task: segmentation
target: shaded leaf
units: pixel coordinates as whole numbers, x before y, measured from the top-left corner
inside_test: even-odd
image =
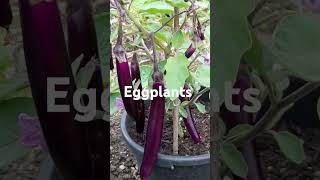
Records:
[[[243,156],[242,155],[233,144],[225,143],[221,145],[221,158],[223,161],[230,169],[235,175],[245,178],[247,176],[248,172],[248,167],[246,162]]]
[[[277,142],[280,148],[280,149],[287,158],[292,161],[298,164],[303,163],[301,162],[305,159],[305,155],[303,145],[303,140],[299,139],[298,137],[291,133],[286,131],[279,132],[271,131],[271,133]]]
[[[320,55],[320,33],[319,15],[292,15],[286,17],[280,22],[275,31],[273,35],[274,37],[274,42],[272,46],[272,50],[273,54],[277,57],[275,60],[286,67],[295,74],[295,75],[308,81],[320,81],[320,63],[319,59]]]

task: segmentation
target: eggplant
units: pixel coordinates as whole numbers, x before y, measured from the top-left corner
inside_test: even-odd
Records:
[[[193,44],[191,44],[186,51],[185,54],[186,57],[189,58],[192,56],[196,49],[196,48],[193,47]]]
[[[13,18],[11,6],[9,2],[9,0],[1,0],[0,5],[0,27],[2,27],[8,30]]]
[[[141,180],[146,180],[151,174],[154,163],[157,158],[158,152],[160,151],[162,134],[163,130],[164,119],[165,111],[165,99],[164,97],[156,96],[151,102],[150,111],[149,115],[146,135],[145,139],[146,139],[144,147],[144,154],[142,163],[140,169],[140,176]],[[154,81],[153,84],[153,90],[157,90],[160,91],[160,87],[163,91],[164,87],[164,84],[160,81]]]
[[[238,112],[231,112],[226,109],[226,108],[221,112],[221,116],[224,120],[228,129],[230,129],[240,124],[255,124],[253,115],[242,110],[243,107],[246,103],[245,99],[243,98],[243,94],[245,90],[251,87],[251,83],[248,77],[245,76],[239,73],[236,81],[234,85],[234,88],[238,88],[240,89],[240,93],[238,95],[234,95],[232,99],[234,105],[240,105],[242,111]],[[255,142],[256,141],[252,140],[238,148],[242,153],[247,163],[248,167],[248,174],[246,178],[246,180],[263,180],[265,179],[261,166],[260,161],[257,154],[255,146]],[[234,176],[234,180],[244,180],[244,179],[240,177]]]
[[[116,63],[118,82],[120,92],[125,108],[125,109],[130,117],[131,116],[135,121],[137,119],[136,102],[135,103],[132,97],[125,97],[125,86],[131,86],[132,88],[132,80],[130,72],[128,60],[124,49],[122,43],[122,38],[123,34],[122,29],[122,21],[120,17],[119,19],[119,25],[117,42],[113,50],[116,59]]]
[[[201,138],[195,125],[194,119],[190,107],[186,107],[187,117],[188,118],[183,118],[184,123],[186,128],[188,132],[188,133],[195,144],[201,143]],[[180,97],[180,99],[183,103],[183,101],[187,101],[190,99],[187,97]],[[185,90],[189,89],[188,85],[185,85],[184,87],[184,91]]]
[[[57,4],[55,0],[49,1],[42,1],[37,4],[32,6],[29,0],[19,0],[19,5],[25,57],[29,80],[36,109],[47,145],[52,158],[56,166],[66,180],[87,180],[91,178],[90,168],[88,168],[90,163],[87,151],[86,141],[81,128],[74,119],[76,113],[72,105],[72,95],[76,88],[72,73],[71,67],[64,38],[64,35]],[[56,99],[56,104],[70,105],[70,110],[65,112],[53,112],[48,110],[47,106],[48,102],[47,81],[51,77],[59,78],[60,77],[69,78],[70,85],[56,85],[56,91],[67,91],[67,98]]]
[[[104,88],[101,73],[96,33],[94,21],[91,1],[75,0],[68,0],[67,9],[67,19],[68,41],[68,48],[71,61],[72,62],[82,54],[83,58],[79,67],[84,67],[88,62],[94,59],[98,65],[89,83],[88,88],[94,88],[96,91],[96,106],[98,110],[103,111],[101,104],[101,98]],[[91,159],[91,179],[99,180],[109,176],[110,170],[106,166],[110,161],[110,150],[109,146],[110,142],[110,124],[102,119],[95,119],[94,121],[86,122],[79,122],[80,126],[81,126],[86,137],[88,148],[88,154]],[[83,98],[84,104],[88,104],[88,99]]]
[[[143,133],[145,121],[145,116],[144,101],[141,99],[135,101],[137,109],[136,129],[138,133]],[[137,80],[135,81],[136,83],[139,79],[140,81],[140,85],[139,83],[138,89],[141,93],[142,91],[142,86],[141,81],[139,64],[137,59],[137,55],[138,54],[134,53],[132,58],[131,67],[131,76],[132,80]]]
[[[112,47],[110,43],[110,50],[109,49],[110,57],[109,59],[110,67],[111,72],[114,68],[113,60],[112,55],[112,48],[111,47]]]

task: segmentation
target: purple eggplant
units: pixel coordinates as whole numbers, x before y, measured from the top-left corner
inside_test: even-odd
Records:
[[[164,119],[165,111],[165,98],[159,96],[154,98],[151,102],[150,111],[149,115],[146,135],[146,139],[144,149],[144,154],[142,163],[140,169],[140,176],[141,180],[146,180],[151,174],[154,163],[157,158],[158,153],[160,150],[161,141],[163,128]],[[159,91],[164,89],[164,84],[161,82],[155,82],[154,80],[153,85],[153,89]]]
[[[131,86],[132,88],[132,79],[130,73],[129,65],[127,57],[124,49],[122,43],[122,38],[123,34],[122,27],[122,21],[120,17],[119,19],[119,25],[117,42],[113,50],[114,54],[116,58],[116,63],[118,82],[120,92],[125,108],[125,109],[130,116],[135,120],[137,119],[136,102],[135,103],[132,97],[125,97],[125,87],[127,86]]]
[[[110,57],[109,59],[110,67],[111,72],[114,68],[113,60],[112,56],[112,52],[111,43],[110,46],[110,51],[109,49]]]
[[[83,53],[83,58],[79,67],[84,67],[87,63],[93,59],[99,63],[99,58],[95,26],[93,17],[91,1],[75,0],[68,0],[67,13],[68,37],[68,48],[71,61],[73,61]],[[94,121],[88,122],[81,122],[80,125],[85,133],[88,147],[88,154],[91,158],[91,162],[92,174],[91,179],[96,180],[103,179],[110,175],[109,169],[105,169],[110,160],[110,150],[109,146],[110,140],[110,133],[109,135],[110,124],[102,119],[95,119]],[[98,110],[103,111],[101,104],[101,97],[104,90],[102,79],[100,66],[97,67],[89,83],[88,88],[94,88],[96,91],[96,106]],[[88,99],[83,98],[84,103],[88,104]]]
[[[222,113],[222,116],[225,122],[228,129],[230,129],[240,124],[249,124],[253,125],[254,124],[254,120],[252,114],[243,111],[242,109],[245,104],[246,103],[244,97],[243,99],[243,94],[245,90],[251,87],[251,83],[248,77],[245,76],[241,74],[239,74],[236,81],[234,85],[234,88],[238,88],[240,89],[240,93],[238,95],[234,95],[232,99],[233,103],[233,104],[242,106],[241,107],[241,112],[231,112],[225,109]],[[256,141],[252,140],[251,141],[247,143],[240,147],[239,148],[239,149],[242,153],[248,165],[248,169],[249,169],[247,177],[244,179],[248,180],[264,180],[265,178],[261,168],[260,161],[257,155],[255,147],[255,142]],[[235,176],[234,177],[235,180],[244,180],[243,178]]]
[[[186,51],[185,54],[186,57],[189,58],[192,56],[196,49],[196,48],[193,47],[193,44],[191,44]]]
[[[12,11],[9,1],[10,0],[1,0],[0,5],[0,27],[2,27],[8,30],[13,18]]]
[[[141,99],[135,101],[137,105],[137,114],[136,125],[136,129],[138,133],[142,133],[144,129],[145,120],[145,116],[144,101]],[[138,54],[134,53],[132,58],[131,67],[131,74],[132,80],[137,80],[135,81],[136,83],[139,79],[140,81],[140,85],[139,83],[138,89],[141,93],[142,89],[142,86],[141,81],[139,64],[137,59],[137,55]]]
[[[184,122],[185,125],[189,135],[190,135],[191,138],[196,144],[201,143],[201,138],[195,125],[194,119],[190,107],[187,107],[186,110],[187,114],[187,118],[183,118]],[[180,97],[180,99],[183,103],[183,101],[187,101],[190,99],[187,97]],[[184,91],[185,90],[189,89],[188,85],[185,85],[184,87]]]
[[[61,111],[55,112],[49,111],[47,106],[48,102],[47,82],[48,78],[53,77],[57,78],[62,77],[69,78],[71,85],[56,85],[56,91],[67,91],[67,98],[56,99],[56,104],[72,105],[72,95],[75,89],[75,83],[73,78],[66,47],[62,25],[60,19],[59,11],[55,0],[47,1],[42,1],[32,7],[29,0],[19,0],[19,3],[25,56],[29,79],[35,104],[40,122],[48,147],[50,153],[57,167],[65,179],[76,180],[87,180],[91,178],[91,173],[88,167],[90,161],[87,152],[86,142],[81,127],[79,127],[74,119],[76,112],[70,105],[70,110],[65,112]]]

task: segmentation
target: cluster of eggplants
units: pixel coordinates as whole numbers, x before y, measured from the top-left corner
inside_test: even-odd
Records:
[[[221,113],[221,116],[224,120],[227,128],[230,129],[240,124],[251,124],[253,125],[255,123],[252,114],[243,111],[242,109],[246,102],[244,98],[243,99],[243,94],[245,90],[251,87],[251,83],[248,77],[244,75],[239,74],[236,81],[234,85],[234,88],[240,89],[240,93],[238,95],[234,95],[232,99],[234,105],[240,105],[242,111],[238,112],[234,112],[228,111],[225,107],[224,109]],[[265,178],[256,152],[255,143],[252,139],[251,141],[239,148],[239,149],[242,153],[248,165],[249,172],[246,178],[246,180],[264,180]],[[239,180],[244,180],[243,178],[236,176],[235,175],[234,179]]]
[[[91,179],[91,173],[88,164],[90,164],[90,157],[88,156],[86,142],[82,128],[75,122],[74,117],[76,113],[74,109],[70,106],[70,112],[48,112],[47,107],[48,100],[47,95],[47,78],[52,77],[68,77],[71,85],[59,86],[55,88],[60,91],[68,91],[67,97],[63,99],[57,99],[55,103],[72,105],[72,95],[76,88],[72,73],[64,37],[62,25],[60,20],[60,16],[56,1],[42,1],[35,5],[31,5],[29,0],[19,0],[19,3],[25,56],[29,79],[36,108],[41,125],[48,147],[50,153],[57,167],[65,179],[76,180],[86,180]]]
[[[184,122],[185,125],[188,132],[188,133],[193,141],[197,144],[201,142],[201,138],[195,125],[194,119],[190,107],[186,107],[187,117],[188,118],[183,118]],[[183,103],[183,101],[187,101],[190,99],[187,97],[180,97],[180,99]],[[189,89],[188,85],[185,84],[184,86],[184,90],[188,90]]]
[[[94,21],[91,1],[81,0],[68,0],[67,9],[67,22],[69,55],[72,63],[75,60],[82,54],[83,58],[80,64],[80,68],[85,66],[89,61],[94,60],[99,64],[98,46]],[[104,168],[109,162],[109,134],[110,124],[102,119],[96,119],[93,121],[84,123],[84,122],[79,123],[85,133],[88,148],[88,154],[95,155],[91,157],[91,179],[103,179],[109,175],[109,169]],[[104,88],[101,74],[101,70],[98,65],[89,83],[88,88],[94,88],[96,91],[96,106],[98,110],[103,111],[101,104],[101,98]],[[88,104],[88,99],[83,98],[84,104]]]
[[[145,116],[144,101],[141,99],[134,101],[136,102],[137,114],[136,125],[136,129],[138,133],[142,133],[144,129],[145,120]],[[138,89],[141,93],[142,89],[142,86],[141,81],[139,64],[137,59],[137,55],[138,54],[134,53],[132,58],[131,65],[131,75],[132,79],[137,81],[140,80],[139,87],[138,85]]]
[[[6,29],[8,29],[10,24],[12,23],[12,17],[13,19],[12,11],[9,1],[10,0],[1,0],[0,3],[0,27],[2,27]]]
[[[141,83],[139,64],[137,60],[136,55],[135,54],[132,60],[133,60],[131,66],[131,74],[130,72],[129,63],[126,55],[125,50],[122,44],[122,38],[123,34],[122,27],[122,21],[120,17],[119,24],[118,35],[117,42],[113,50],[116,59],[116,63],[118,82],[119,87],[121,96],[124,104],[125,110],[127,111],[128,115],[132,117],[136,122],[136,129],[138,133],[142,133],[144,129],[145,115],[144,108],[144,104],[143,100],[139,100],[135,101],[132,97],[125,97],[125,86],[131,86],[132,88],[132,80],[136,80],[136,82],[140,80],[140,83]],[[140,90],[142,90],[142,86],[140,84],[138,88]]]
[[[151,174],[153,166],[154,163],[157,158],[158,152],[160,151],[162,134],[164,121],[165,109],[165,98],[163,97],[158,96],[151,100],[150,112],[149,113],[146,137],[144,148],[144,154],[142,163],[140,169],[140,176],[141,180],[146,180]],[[153,78],[153,82],[152,89],[160,91],[160,86],[163,91],[164,89],[163,76],[161,72],[159,71],[155,71],[152,76]]]

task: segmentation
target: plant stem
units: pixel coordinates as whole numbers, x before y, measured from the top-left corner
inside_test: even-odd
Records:
[[[292,104],[301,99],[313,91],[320,87],[320,83],[318,82],[309,82],[297,90],[286,97],[278,103],[271,106],[267,112],[265,114],[258,122],[254,127],[252,130],[245,134],[231,140],[226,140],[238,146],[254,138],[259,135],[266,130],[270,129],[280,120],[282,115],[292,106]]]
[[[175,6],[174,11],[174,32],[177,32],[179,28],[179,8],[176,8]]]
[[[186,107],[191,105],[197,101],[201,96],[202,95],[206,92],[210,90],[210,88],[206,88],[202,90],[198,93],[196,94],[195,94],[189,102],[182,107]]]
[[[179,12],[179,13],[174,15],[166,22],[158,29],[155,31],[153,32],[156,33],[158,32],[162,29],[175,18],[177,17],[175,16],[178,16],[184,13],[187,13],[187,15],[193,12],[194,11],[196,10],[190,10],[192,11],[188,10],[184,10],[186,11]]]
[[[119,3],[121,7],[125,12],[126,14],[133,23],[143,35],[149,38],[149,33],[145,30],[137,19],[133,17],[129,11],[129,10],[126,9],[123,4],[122,0],[118,0],[120,1]],[[160,42],[161,41],[156,38],[155,37],[155,42],[163,51],[164,49],[165,54],[167,55],[171,53],[169,49],[167,49],[165,45]]]
[[[177,98],[174,103],[175,105],[173,111],[173,153],[174,155],[178,155],[179,149],[179,141],[178,143],[179,135],[179,111],[180,103],[178,98]]]

